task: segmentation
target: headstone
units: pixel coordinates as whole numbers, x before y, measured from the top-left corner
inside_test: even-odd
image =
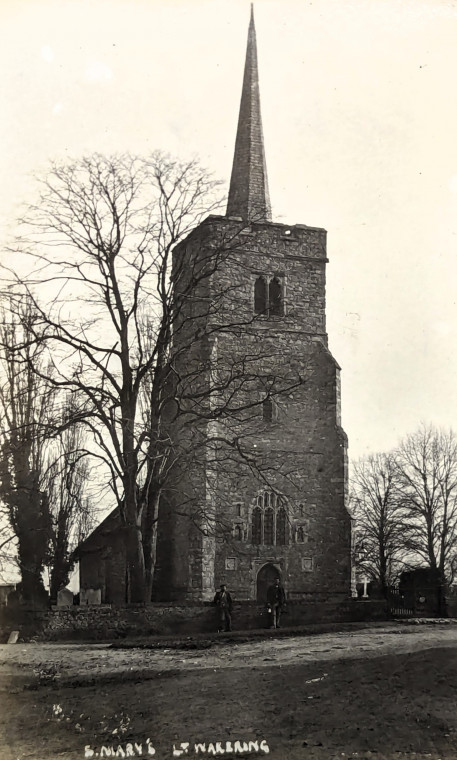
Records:
[[[12,631],[8,639],[8,644],[16,644],[18,640],[19,636],[19,631]]]
[[[57,607],[64,607],[73,605],[73,594],[68,588],[63,588],[58,592],[57,597]]]
[[[101,589],[81,589],[80,594],[80,606],[84,606],[101,605]]]

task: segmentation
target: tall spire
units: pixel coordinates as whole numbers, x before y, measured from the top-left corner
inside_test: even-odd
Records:
[[[251,14],[248,35],[246,58],[237,132],[227,208],[227,216],[240,217],[245,220],[264,221],[271,221],[271,213],[261,117],[257,57],[256,36],[254,22],[253,7],[251,3]]]

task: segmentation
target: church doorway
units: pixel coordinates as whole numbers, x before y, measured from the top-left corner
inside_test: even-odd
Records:
[[[257,575],[257,602],[265,604],[267,600],[267,589],[278,579],[280,579],[280,573],[276,566],[269,562],[260,569]]]

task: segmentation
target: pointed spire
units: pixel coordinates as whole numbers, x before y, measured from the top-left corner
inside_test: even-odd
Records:
[[[271,214],[261,118],[256,39],[253,10],[251,3],[251,15],[249,27],[245,67],[234,156],[227,207],[227,216],[233,216],[256,221],[271,221]]]

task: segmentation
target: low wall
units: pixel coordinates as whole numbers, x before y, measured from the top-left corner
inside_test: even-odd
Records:
[[[4,643],[12,630],[19,630],[21,640],[89,641],[106,640],[149,635],[181,635],[214,632],[217,628],[217,611],[212,605],[199,603],[187,604],[170,603],[139,606],[113,607],[108,605],[60,608],[54,608],[50,610],[14,609],[3,608],[0,613],[0,640]],[[337,602],[325,602],[321,603],[294,601],[289,603],[281,621],[283,628],[320,623],[356,622],[385,620],[389,617],[386,603],[382,601],[359,601],[350,599]],[[268,627],[269,621],[264,607],[253,602],[234,603],[233,614],[233,630],[251,630]]]

